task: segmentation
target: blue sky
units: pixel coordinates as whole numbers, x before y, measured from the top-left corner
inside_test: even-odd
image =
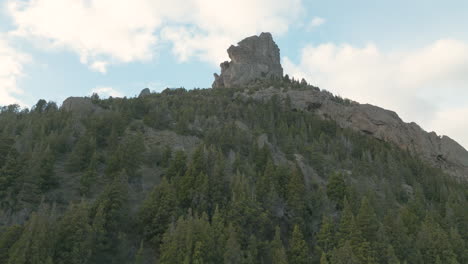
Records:
[[[157,91],[170,87],[210,87],[220,61],[226,60],[226,48],[245,37],[265,31],[271,32],[280,48],[285,73],[306,79],[311,83],[340,95],[365,103],[371,103],[396,111],[406,122],[415,121],[427,130],[448,135],[468,147],[468,122],[465,118],[468,114],[468,18],[468,1],[363,1],[242,0],[234,1],[212,0],[126,0],[0,0],[0,105],[17,102],[29,107],[41,98],[60,102],[69,96],[86,96],[97,90],[102,96],[136,96],[145,86]]]

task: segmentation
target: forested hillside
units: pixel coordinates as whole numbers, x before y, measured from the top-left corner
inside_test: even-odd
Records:
[[[318,117],[313,111],[299,111],[291,108],[288,99],[282,100],[275,96],[264,103],[238,95],[244,88],[199,90],[169,89],[162,92],[134,98],[113,98],[102,100],[96,95],[84,100],[93,106],[76,109],[59,109],[55,103],[41,100],[29,110],[14,105],[2,107],[0,116],[0,263],[16,264],[153,263],[249,263],[301,264],[310,263],[415,263],[468,263],[468,184],[447,175],[394,145],[360,133],[338,127],[335,122]],[[273,86],[288,89],[318,89],[306,84],[285,80],[259,82],[247,92]],[[344,104],[349,103],[337,96],[336,101]]]

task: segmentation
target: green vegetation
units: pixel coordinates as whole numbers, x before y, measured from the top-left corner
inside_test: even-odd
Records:
[[[58,109],[55,103],[40,100],[31,110],[21,110],[16,106],[2,107],[0,115],[0,263],[20,264],[33,263],[242,263],[248,264],[261,263],[295,264],[310,263],[468,263],[468,184],[457,181],[394,146],[337,126],[334,122],[320,119],[311,111],[291,111],[288,101],[275,97],[262,103],[239,96],[243,89],[169,90],[140,98],[102,100],[93,95],[92,101],[100,110],[92,113],[68,112]],[[258,84],[249,93],[266,86],[287,86],[291,89],[316,89],[304,83],[287,79]],[[350,103],[337,97],[337,102]]]

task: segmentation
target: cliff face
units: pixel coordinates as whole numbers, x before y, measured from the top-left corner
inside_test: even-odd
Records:
[[[237,46],[230,46],[227,51],[231,62],[226,61],[220,64],[221,70],[221,75],[214,74],[215,79],[212,86],[214,88],[223,88],[236,87],[247,84],[256,79],[268,79],[273,77],[282,78],[283,74],[283,70],[280,63],[280,50],[273,40],[270,33],[262,33],[258,36],[251,36],[239,42]]]
[[[290,98],[292,108],[297,110],[306,111],[313,111],[324,119],[330,119],[335,121],[340,127],[353,129],[381,140],[395,144],[401,148],[417,155],[431,165],[442,169],[447,173],[460,179],[468,180],[468,152],[460,145],[455,141],[447,136],[439,136],[434,132],[427,132],[415,123],[406,123],[402,121],[396,113],[379,107],[368,104],[361,104],[354,102],[338,102],[334,96],[328,92],[312,88],[300,90],[288,89],[279,89],[271,87],[266,89],[259,90],[252,94],[245,92],[238,95],[244,97],[248,97],[261,101],[266,100],[276,95],[283,99]]]

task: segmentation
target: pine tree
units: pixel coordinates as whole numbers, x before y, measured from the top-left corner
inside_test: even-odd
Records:
[[[216,263],[220,263],[223,261],[223,257],[226,240],[224,223],[224,219],[218,207],[216,205],[215,211],[213,215],[211,224],[212,226],[212,235],[215,247],[213,248],[214,262]]]
[[[327,186],[327,195],[331,201],[335,202],[338,209],[342,209],[343,207],[343,200],[346,194],[346,185],[343,174],[335,172],[330,177]]]
[[[163,155],[162,153],[161,164],[159,164],[163,167],[167,167],[171,165],[172,161],[172,149],[169,147],[171,146],[166,145],[164,148]],[[179,161],[182,158],[186,158],[183,156],[179,156],[181,157],[177,158],[177,154],[181,155],[185,155],[183,151],[178,151],[177,153],[176,151],[176,156],[175,160]],[[168,176],[169,180],[171,177],[172,176]]]
[[[89,165],[91,159],[96,148],[96,141],[94,137],[90,137],[89,134],[85,134],[80,137],[75,145],[66,165],[67,169],[72,172],[82,171],[86,169]]]
[[[295,225],[292,234],[291,240],[290,241],[289,256],[288,258],[290,263],[305,264],[309,263],[310,262],[308,254],[308,250],[307,245],[300,230],[298,225]]]
[[[115,259],[119,257],[118,250],[118,246],[122,239],[119,239],[120,230],[123,230],[127,221],[127,210],[128,192],[127,177],[125,171],[114,177],[114,180],[106,187],[104,191],[94,203],[90,210],[90,215],[92,220],[93,240],[93,253],[91,257],[92,261],[97,262],[105,262],[116,261]]]
[[[361,202],[361,206],[358,213],[356,217],[356,223],[362,234],[362,235],[367,241],[372,242],[376,240],[376,235],[379,225],[377,218],[374,211],[367,198],[368,197],[364,197]]]
[[[0,234],[0,263],[7,263],[10,255],[9,254],[10,249],[14,244],[20,237],[21,236],[23,231],[23,227],[18,225],[11,225],[13,226],[9,226],[6,230],[1,233]]]
[[[466,242],[464,241],[456,228],[452,227],[450,230],[449,238],[451,243],[452,248],[454,252],[457,256],[457,259],[459,263],[468,263],[468,247],[466,246]]]
[[[320,264],[329,264],[327,257],[327,254],[324,252],[323,252],[320,259]]]
[[[145,200],[139,211],[138,217],[140,225],[143,227],[143,234],[146,241],[150,241],[157,249],[162,240],[163,235],[169,225],[173,219],[175,210],[176,202],[175,192],[173,186],[164,177],[161,183],[155,187]]]
[[[39,186],[42,191],[46,191],[56,186],[58,183],[54,170],[55,156],[52,150],[48,146],[42,154],[41,158],[39,162],[39,166],[35,172],[35,173],[39,179]]]
[[[258,243],[256,238],[255,235],[252,234],[249,239],[248,245],[247,247],[246,258],[244,262],[246,264],[253,264],[258,263]]]
[[[98,154],[95,152],[92,156],[89,165],[84,174],[83,173],[80,179],[80,193],[85,196],[89,194],[90,189],[93,183],[95,183],[97,179],[97,174],[98,158]]]
[[[231,226],[229,229],[229,235],[226,244],[226,248],[224,254],[224,262],[222,263],[231,264],[236,264],[241,263],[242,257],[242,252],[238,241],[238,237],[237,233],[233,227]]]
[[[390,245],[389,244],[386,250],[386,259],[388,264],[400,264],[400,262],[396,255],[395,254],[393,247]]]
[[[281,240],[281,232],[279,227],[276,227],[275,232],[275,236],[272,242],[271,241],[272,260],[272,264],[286,264],[288,263],[285,249]]]
[[[354,216],[350,206],[345,196],[344,200],[344,204],[341,216],[338,232],[338,241],[340,246],[343,246],[345,242],[351,238],[351,234],[353,230]]]
[[[26,224],[23,232],[19,239],[14,243],[9,252],[10,258],[9,256],[8,264],[40,264],[45,263],[48,259],[52,257],[53,249],[53,239],[54,235],[51,228],[53,221],[47,215],[46,209],[38,213],[33,213],[30,219]]]
[[[187,167],[186,169],[187,158],[185,152],[181,150],[180,150],[175,153],[175,154],[174,158],[170,160],[170,163],[168,160],[168,168],[166,174],[167,179],[170,180],[174,178],[183,176],[185,174]],[[166,154],[162,156],[169,156],[169,159],[171,155],[167,154]],[[165,159],[164,157],[163,160]]]
[[[333,220],[331,217],[323,215],[322,220],[322,224],[319,232],[317,235],[317,242],[321,250],[325,252],[326,253],[331,252],[336,245],[335,234],[335,230]]]
[[[302,175],[297,168],[293,168],[291,173],[289,177],[287,188],[287,200],[288,206],[292,209],[292,213],[296,218],[296,223],[301,223],[302,225],[302,221],[305,211],[305,186],[304,179]]]
[[[59,264],[64,263],[77,264],[86,263],[90,256],[92,249],[92,230],[89,224],[88,211],[85,204],[76,205],[71,207],[58,224],[57,239],[56,237],[54,264]]]
[[[330,259],[330,263],[337,264],[360,264],[363,263],[359,261],[353,252],[353,249],[350,242],[346,241],[342,246],[334,250]]]
[[[268,203],[268,196],[271,190],[272,186],[274,182],[275,171],[275,167],[272,161],[268,160],[264,171],[260,173],[256,186],[256,191],[258,199],[264,203]]]
[[[0,168],[0,199],[2,199],[2,205],[6,206],[6,198],[14,199],[16,195],[16,190],[12,190],[15,182],[19,182],[21,179],[23,167],[23,163],[20,158],[19,153],[12,147],[6,158],[4,166]]]
[[[194,249],[192,261],[193,264],[204,264],[204,256],[203,247],[204,247],[201,241],[197,241],[195,244]]]
[[[135,256],[135,264],[143,264],[144,259],[143,255],[144,251],[144,242],[143,240],[140,242],[140,246]]]
[[[417,236],[416,245],[420,252],[425,263],[435,263],[438,259],[444,263],[458,263],[456,260],[456,256],[452,249],[452,247],[450,244],[449,238],[447,234],[435,220],[429,215],[427,215],[421,226],[421,228]]]

